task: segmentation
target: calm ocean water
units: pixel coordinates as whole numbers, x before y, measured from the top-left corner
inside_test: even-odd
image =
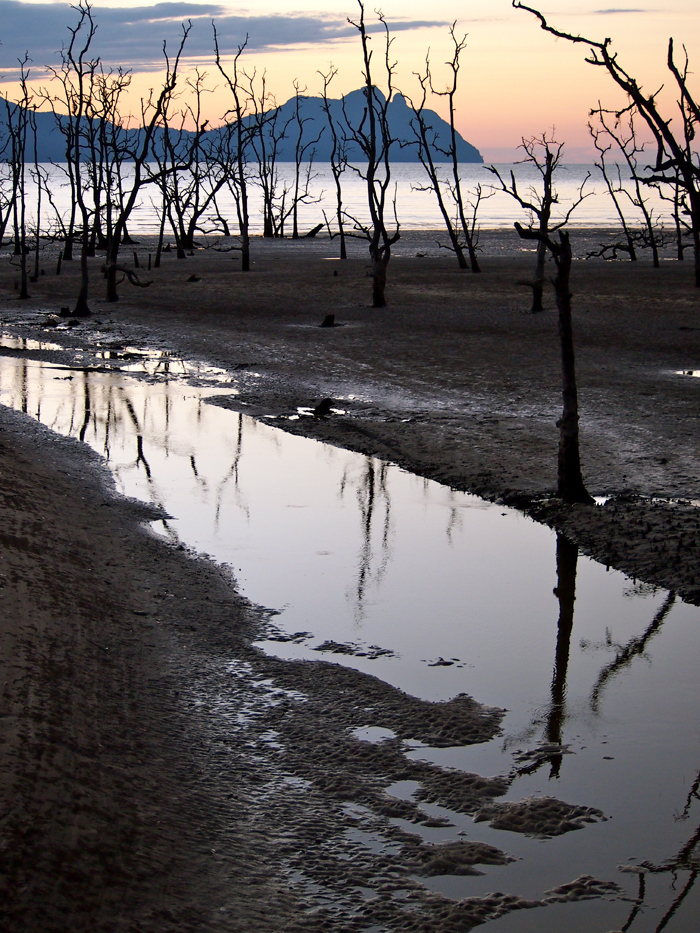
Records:
[[[564,214],[577,195],[581,184],[590,171],[590,177],[583,191],[591,193],[577,208],[570,222],[573,227],[618,227],[618,220],[601,174],[595,166],[574,164],[561,167],[558,172],[556,186],[559,197],[559,215]],[[403,230],[441,229],[442,223],[434,193],[419,190],[427,180],[422,165],[399,163],[392,167],[392,184],[396,199],[396,212]],[[483,164],[462,164],[460,168],[463,190],[467,198],[473,200],[478,185],[482,185],[482,200],[478,213],[478,223],[484,229],[512,228],[514,221],[527,222],[527,215],[512,198],[501,192],[493,192],[493,185],[498,182]],[[313,165],[309,203],[301,205],[299,213],[301,233],[324,221],[324,212],[332,224],[335,207],[335,188],[329,164]],[[131,233],[157,233],[159,196],[155,188],[145,188],[129,225]],[[363,222],[367,220],[365,184],[356,172],[348,169],[343,176],[344,207],[348,214]],[[66,217],[69,203],[66,177],[59,166],[44,166],[49,172],[51,189],[56,208]],[[537,188],[538,176],[534,168],[521,164],[496,166],[506,178],[514,171],[521,191],[525,196],[533,185]],[[262,233],[262,201],[260,187],[250,184],[250,212],[252,233]],[[236,227],[234,202],[230,194],[224,192],[219,199],[219,206],[233,233]],[[654,189],[646,192],[654,212],[670,223],[670,204],[662,202]],[[279,192],[292,186],[294,165],[282,162],[279,166]],[[31,216],[35,215],[36,188],[29,182],[28,210]],[[55,216],[43,197],[42,226],[55,220]],[[629,203],[626,209],[631,221],[640,213]],[[448,178],[450,167],[442,166],[443,177]],[[284,231],[291,233],[291,219]]]

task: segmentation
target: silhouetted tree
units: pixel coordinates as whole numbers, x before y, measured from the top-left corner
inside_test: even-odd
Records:
[[[447,64],[452,74],[452,80],[446,89],[441,91],[435,90],[429,68],[425,72],[433,93],[447,98],[449,107],[450,143],[448,149],[440,148],[451,163],[452,171],[452,181],[450,188],[456,207],[458,220],[464,246],[468,253],[471,271],[477,273],[481,272],[477,256],[476,215],[482,196],[481,185],[477,186],[476,203],[472,203],[472,217],[468,219],[461,183],[457,151],[457,133],[455,123],[455,115],[456,111],[455,100],[457,92],[461,53],[466,46],[466,35],[459,40],[455,33],[456,22],[450,28],[450,35],[454,45],[453,57]]]
[[[341,178],[348,164],[345,136],[341,128],[337,126],[332,114],[328,96],[328,89],[331,82],[337,74],[337,70],[332,64],[327,73],[318,72],[323,80],[323,90],[322,94],[323,108],[326,115],[331,141],[329,160],[335,187],[337,234],[331,233],[330,226],[326,220],[331,238],[337,235],[340,241],[340,260],[347,259],[346,239],[345,235],[343,201]]]
[[[563,216],[553,219],[552,214],[554,207],[559,204],[559,197],[554,185],[554,175],[561,162],[564,145],[544,133],[539,137],[523,138],[520,146],[526,154],[521,163],[532,165],[542,179],[541,191],[530,185],[526,194],[522,194],[518,186],[514,171],[510,171],[510,180],[506,181],[495,166],[489,166],[488,170],[498,178],[501,190],[510,196],[531,215],[530,229],[535,228],[541,236],[531,238],[537,240],[537,253],[534,277],[531,286],[533,294],[532,314],[543,311],[542,299],[544,287],[547,241],[552,233],[563,230],[574,211],[586,196],[582,193],[590,172],[580,186],[578,196]]]
[[[568,232],[563,229],[558,229],[558,243],[549,234],[539,229],[525,229],[517,222],[515,226],[521,238],[542,242],[552,255],[556,268],[554,285],[558,314],[558,325],[561,351],[563,412],[558,424],[560,431],[557,479],[557,496],[570,504],[576,502],[590,504],[594,501],[586,489],[583,480],[581,469],[579,439],[579,417],[572,321],[570,281],[572,254]]]
[[[589,128],[601,157],[599,165],[622,222],[627,244],[627,250],[635,245],[651,249],[654,268],[659,268],[659,249],[663,244],[664,236],[642,190],[644,180],[640,177],[638,158],[644,151],[644,145],[638,143],[633,116],[628,113],[625,126],[617,115],[603,109],[600,105],[591,112],[591,116],[597,116],[603,132],[613,141],[624,160],[630,173],[629,179],[635,188],[633,192],[623,185],[618,166],[618,183],[616,187],[611,185],[606,174],[605,151],[599,140],[600,133],[589,124]],[[619,203],[619,198],[624,198],[642,216],[642,227],[632,231],[624,218],[624,214]],[[636,252],[633,248],[629,259],[636,260]]]
[[[120,247],[127,234],[127,223],[142,191],[150,183],[159,183],[164,176],[186,170],[192,162],[193,153],[199,145],[204,126],[197,126],[196,131],[188,143],[187,151],[181,154],[180,161],[155,172],[150,169],[148,163],[152,155],[152,143],[157,130],[167,118],[177,81],[180,60],[191,28],[191,23],[182,26],[182,34],[175,56],[171,59],[167,51],[167,44],[163,42],[163,53],[165,61],[165,78],[158,93],[151,91],[149,97],[141,102],[141,127],[138,133],[130,134],[123,147],[124,156],[130,163],[131,170],[127,180],[121,179],[121,196],[114,213],[114,224],[108,240],[105,267],[107,282],[107,301],[118,301],[117,275],[120,271],[127,276],[132,284],[141,285],[137,277],[118,262]]]
[[[33,98],[27,83],[29,73],[27,67],[29,60],[27,53],[24,58],[19,60],[20,70],[20,97],[15,101],[4,100],[9,138],[9,152],[12,190],[10,199],[13,227],[14,250],[13,255],[18,257],[20,276],[19,299],[28,299],[27,240],[26,189],[26,165],[31,128],[30,114]]]
[[[358,145],[366,160],[366,167],[362,169],[351,164],[351,168],[365,181],[370,219],[369,224],[363,224],[355,218],[355,226],[369,242],[372,280],[372,305],[376,308],[386,306],[385,294],[387,269],[391,256],[391,248],[401,237],[394,199],[394,214],[393,233],[388,229],[387,214],[387,199],[391,184],[390,148],[394,141],[389,129],[388,110],[394,89],[393,80],[396,65],[390,58],[392,40],[383,14],[377,13],[385,34],[384,53],[384,69],[386,77],[386,94],[382,94],[374,84],[371,65],[370,37],[365,24],[363,3],[359,0],[360,16],[358,21],[348,20],[359,32],[362,50],[365,105],[359,123],[352,125],[344,112],[350,138]]]
[[[221,131],[222,149],[225,164],[231,168],[227,176],[228,187],[233,196],[237,215],[241,245],[241,269],[245,272],[250,271],[250,247],[249,224],[247,151],[249,146],[251,130],[246,120],[251,97],[242,89],[240,60],[248,41],[248,36],[238,48],[233,60],[232,72],[227,72],[222,64],[217,31],[214,25],[214,42],[217,67],[224,79],[232,95],[233,105],[226,113],[224,118],[233,117],[232,121],[225,124]]]
[[[304,99],[297,78],[293,83],[295,93],[294,98],[294,112],[292,122],[294,129],[295,144],[294,149],[294,179],[291,204],[288,210],[292,218],[292,239],[299,239],[298,215],[299,205],[303,203],[311,203],[320,199],[312,197],[310,190],[315,154],[314,148],[319,141],[324,131],[323,126],[313,138],[304,139],[304,125],[314,118],[302,116],[302,104]]]
[[[629,105],[618,113],[635,112],[643,119],[653,136],[656,152],[655,162],[648,167],[649,175],[644,177],[645,183],[677,186],[683,191],[690,224],[694,253],[695,286],[700,287],[700,174],[697,161],[696,135],[700,124],[700,109],[688,87],[689,65],[687,53],[681,66],[675,62],[673,38],[669,39],[667,55],[667,66],[675,82],[678,96],[676,101],[680,114],[680,129],[676,131],[671,117],[661,113],[658,102],[659,91],[646,95],[635,78],[622,67],[616,54],[611,53],[611,40],[607,38],[601,42],[558,30],[550,26],[541,12],[516,0],[512,0],[513,7],[526,10],[536,16],[542,29],[556,37],[589,47],[591,56],[586,59],[590,64],[605,69],[618,87],[627,95]]]

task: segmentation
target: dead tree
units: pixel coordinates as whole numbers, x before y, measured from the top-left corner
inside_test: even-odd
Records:
[[[382,14],[377,14],[384,31],[384,66],[386,77],[386,94],[381,93],[372,80],[370,38],[366,29],[363,3],[359,0],[360,19],[347,21],[359,31],[362,53],[365,104],[360,122],[351,126],[344,111],[350,139],[358,145],[366,160],[366,167],[350,166],[365,182],[370,219],[369,225],[355,219],[355,228],[369,242],[372,282],[372,307],[386,307],[385,293],[387,270],[391,255],[391,247],[400,239],[400,229],[396,212],[395,197],[393,202],[394,214],[393,232],[389,230],[387,221],[388,199],[391,183],[390,147],[394,141],[389,129],[388,110],[394,89],[393,78],[396,65],[389,59],[392,41],[387,24]]]
[[[11,102],[5,98],[4,102],[6,111],[12,186],[10,205],[12,216],[14,245],[13,256],[18,257],[20,276],[19,299],[29,299],[28,282],[27,253],[26,172],[27,149],[30,126],[30,109],[34,100],[27,83],[29,73],[27,67],[29,59],[27,54],[20,61],[20,88],[21,94],[18,100]]]
[[[481,184],[477,185],[475,202],[471,203],[471,215],[468,219],[456,159],[456,140],[454,124],[454,109],[451,97],[451,145],[446,149],[438,144],[438,135],[428,121],[425,111],[428,88],[433,86],[429,58],[426,56],[426,66],[424,74],[414,73],[421,85],[421,99],[417,106],[410,98],[406,98],[414,114],[410,124],[417,142],[418,157],[428,177],[428,183],[424,186],[414,186],[414,190],[434,192],[450,242],[446,248],[455,253],[459,268],[477,273],[481,271],[476,254],[478,246],[477,214],[480,203],[484,196]],[[444,181],[441,177],[433,154],[435,150],[449,158],[452,164],[452,182]],[[452,63],[454,76],[453,87],[456,91],[458,56],[463,46],[459,45]],[[456,212],[454,220],[444,192],[446,187]],[[468,262],[465,252],[470,256]]]
[[[156,165],[166,214],[174,237],[178,259],[184,259],[188,251],[196,249],[196,233],[209,233],[209,221],[217,195],[227,183],[227,168],[217,157],[215,136],[210,146],[199,140],[195,146],[189,146],[190,135],[185,126],[189,122],[200,128],[200,133],[207,127],[202,118],[202,95],[205,89],[205,76],[196,68],[194,76],[186,81],[194,103],[187,103],[173,120],[166,111],[163,116],[159,136],[153,140],[152,152]]]
[[[535,241],[550,252],[556,267],[554,285],[558,315],[558,326],[561,352],[563,409],[561,418],[557,423],[560,430],[557,479],[557,496],[568,503],[580,503],[593,504],[593,499],[585,488],[581,469],[579,439],[579,416],[572,320],[570,281],[572,254],[568,231],[558,228],[558,242],[554,240],[548,232],[539,229],[525,228],[516,222],[515,227],[521,238]]]
[[[470,269],[474,273],[480,273],[480,268],[477,257],[476,226],[476,214],[482,195],[481,186],[478,185],[476,203],[473,207],[471,221],[468,221],[464,198],[462,190],[457,153],[457,133],[455,125],[455,99],[457,92],[461,53],[466,46],[466,35],[459,41],[455,34],[455,23],[449,28],[454,47],[453,57],[447,64],[452,74],[452,81],[444,91],[436,91],[433,85],[429,70],[427,74],[431,89],[437,96],[447,97],[449,106],[450,144],[449,148],[443,151],[452,164],[452,177],[451,192],[456,206],[457,216],[464,244],[469,256]]]
[[[669,39],[667,55],[667,66],[675,82],[678,95],[676,102],[680,112],[680,130],[674,131],[671,117],[662,114],[658,102],[659,91],[649,94],[644,93],[637,80],[628,73],[619,62],[616,54],[610,52],[611,40],[598,41],[560,31],[550,26],[541,12],[516,0],[511,0],[514,8],[527,10],[537,18],[542,29],[556,37],[587,46],[591,54],[585,60],[595,66],[604,68],[618,87],[627,95],[629,106],[620,111],[620,115],[628,111],[636,113],[643,119],[653,136],[656,152],[654,163],[648,167],[649,174],[643,178],[645,183],[672,187],[677,184],[685,195],[694,253],[694,274],[696,287],[700,287],[700,174],[697,163],[696,135],[700,124],[700,107],[688,89],[689,63],[686,51],[681,67],[675,62],[673,38]]]
[[[280,145],[286,137],[289,126],[293,118],[283,119],[281,108],[277,106],[274,96],[267,89],[267,74],[263,71],[258,84],[256,70],[249,74],[244,72],[248,85],[248,99],[253,109],[247,120],[250,129],[249,144],[257,160],[258,172],[258,182],[261,188],[263,197],[263,237],[272,238],[283,235],[286,189],[279,191],[278,161]],[[281,232],[279,218],[282,218]]]
[[[337,234],[332,233],[326,220],[331,238],[337,235],[340,241],[340,260],[347,260],[347,253],[344,220],[343,199],[341,178],[348,164],[345,136],[334,120],[332,113],[328,96],[328,89],[331,82],[337,74],[337,70],[332,64],[327,73],[318,72],[323,81],[322,104],[326,116],[331,139],[331,147],[329,160],[334,181],[336,197],[336,212]]]
[[[221,131],[223,151],[225,155],[225,164],[232,167],[228,175],[228,185],[233,197],[236,208],[241,246],[241,269],[245,272],[250,271],[250,252],[247,154],[250,143],[251,130],[247,119],[250,100],[241,85],[240,59],[248,42],[248,36],[238,48],[234,57],[232,71],[228,72],[224,69],[221,58],[216,27],[214,26],[214,42],[217,68],[222,75],[232,95],[233,105],[226,113],[224,119],[232,117],[234,122],[225,124]]]
[[[589,172],[580,187],[578,196],[563,216],[553,220],[552,211],[559,203],[559,197],[554,185],[554,176],[561,162],[564,145],[543,133],[541,137],[523,138],[520,148],[525,151],[525,158],[518,164],[531,164],[542,180],[542,191],[530,186],[524,195],[518,187],[514,171],[510,172],[510,180],[506,181],[495,166],[489,166],[488,170],[498,179],[502,191],[510,196],[525,210],[530,214],[530,230],[535,227],[540,236],[529,238],[537,240],[537,254],[534,278],[531,284],[533,294],[532,313],[537,313],[543,310],[542,300],[545,280],[545,267],[547,251],[547,241],[551,234],[564,229],[574,211],[589,194],[584,194],[584,187],[589,177]]]
[[[591,111],[591,116],[597,116],[603,131],[614,143],[624,159],[630,174],[629,179],[634,187],[634,193],[630,192],[619,180],[617,194],[626,199],[642,216],[642,227],[632,232],[632,238],[641,247],[651,249],[653,265],[656,269],[660,266],[659,249],[663,246],[664,235],[654,215],[653,209],[649,207],[643,191],[644,181],[639,172],[639,157],[644,151],[644,146],[638,143],[633,114],[628,114],[625,126],[618,115],[604,109],[599,105],[596,110]],[[596,147],[600,150],[596,140]]]
[[[597,257],[617,259],[620,253],[626,253],[632,262],[638,261],[634,233],[627,219],[621,201],[624,190],[620,165],[615,162],[613,167],[608,164],[607,157],[613,146],[611,142],[606,143],[600,139],[605,132],[589,123],[589,130],[593,139],[594,145],[599,155],[599,161],[594,164],[602,174],[605,184],[621,225],[622,233],[622,239],[617,239],[611,243],[601,243],[599,249],[588,253],[588,258]]]
[[[10,149],[10,138],[7,134],[0,141],[0,246],[2,246],[8,222],[12,213],[14,188],[12,182],[12,167]]]
[[[302,105],[304,98],[297,79],[293,83],[295,93],[294,113],[292,123],[295,127],[294,163],[295,167],[292,200],[290,210],[292,218],[292,239],[299,239],[298,212],[300,204],[318,202],[318,198],[313,198],[310,192],[310,186],[313,176],[313,164],[315,156],[315,147],[324,132],[324,127],[312,138],[305,138],[304,131],[305,124],[314,119],[302,116]]]
[[[424,114],[427,95],[427,89],[430,79],[429,62],[427,58],[425,74],[414,73],[421,86],[421,101],[417,104],[407,97],[414,116],[410,123],[418,144],[418,157],[428,177],[428,183],[424,186],[414,186],[417,191],[433,191],[451,244],[450,249],[454,252],[459,268],[465,270],[470,267],[464,254],[465,245],[461,241],[456,227],[448,209],[443,192],[443,182],[439,175],[433,156],[433,149],[435,142],[435,134]]]
[[[61,51],[61,68],[51,70],[54,86],[60,88],[56,94],[50,89],[41,91],[42,98],[51,106],[66,144],[66,170],[70,181],[71,203],[67,234],[63,258],[71,259],[78,216],[80,220],[80,287],[73,314],[80,317],[91,314],[88,300],[89,280],[89,232],[93,215],[89,201],[91,179],[87,159],[86,132],[90,133],[90,106],[99,69],[99,59],[91,56],[91,46],[97,29],[89,2],[80,2],[74,8],[78,15],[77,25],[69,28],[70,40],[67,47]]]
[[[131,163],[131,172],[127,184],[120,175],[120,198],[114,212],[114,224],[108,241],[105,268],[107,283],[107,302],[118,301],[117,274],[123,270],[118,267],[118,257],[121,244],[126,238],[126,226],[142,190],[150,183],[159,183],[164,175],[176,173],[187,169],[192,159],[192,153],[199,144],[204,127],[197,126],[186,152],[182,153],[180,161],[157,172],[150,170],[148,164],[152,151],[152,142],[157,130],[166,118],[177,82],[179,65],[186,41],[191,28],[191,23],[183,24],[181,37],[175,56],[171,59],[167,51],[167,44],[163,42],[163,53],[165,61],[165,77],[161,88],[157,95],[152,91],[147,99],[141,102],[141,127],[138,133],[131,134],[123,146],[123,157]]]

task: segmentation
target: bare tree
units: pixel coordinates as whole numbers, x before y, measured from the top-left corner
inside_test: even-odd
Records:
[[[570,281],[572,254],[568,231],[559,227],[557,243],[548,232],[541,229],[524,228],[517,222],[515,226],[520,238],[542,242],[552,255],[556,268],[554,285],[558,314],[558,325],[561,351],[563,412],[558,424],[560,431],[557,479],[557,496],[570,504],[576,502],[592,504],[593,500],[585,487],[581,470],[579,439],[579,416],[572,320]]]
[[[4,100],[7,118],[7,129],[9,136],[9,149],[12,189],[10,205],[12,215],[14,244],[13,255],[18,257],[20,276],[19,299],[29,298],[27,258],[28,249],[27,242],[26,168],[29,131],[32,127],[30,119],[33,97],[27,83],[29,74],[28,67],[29,57],[26,53],[24,58],[19,60],[20,70],[20,97],[15,101]]]
[[[661,113],[658,101],[659,91],[649,94],[644,93],[637,80],[628,73],[619,62],[616,54],[610,52],[611,41],[608,37],[602,42],[560,31],[550,26],[541,12],[516,0],[512,0],[513,8],[526,10],[536,16],[542,29],[556,37],[588,46],[591,55],[585,60],[595,66],[604,68],[618,87],[627,95],[629,105],[618,113],[630,111],[638,113],[652,133],[656,150],[655,162],[648,167],[649,173],[644,179],[645,183],[677,186],[683,191],[690,225],[694,254],[695,285],[700,288],[700,174],[697,163],[696,135],[700,119],[700,108],[688,89],[689,65],[687,53],[684,48],[684,63],[680,66],[675,62],[673,38],[669,39],[667,55],[667,66],[675,82],[678,95],[676,102],[680,113],[681,130],[674,132],[671,117]]]
[[[268,91],[266,71],[262,73],[256,85],[257,75],[255,70],[250,74],[244,72],[248,85],[248,99],[251,105],[251,112],[248,118],[250,129],[250,146],[256,157],[258,168],[258,180],[263,196],[263,237],[270,238],[282,235],[285,216],[286,189],[279,190],[278,162],[280,145],[286,137],[289,126],[293,118],[283,119],[281,108],[277,106],[274,96]]]
[[[62,51],[60,68],[52,69],[53,87],[58,87],[57,93],[48,88],[41,91],[41,96],[51,106],[66,143],[66,168],[71,188],[71,206],[63,259],[71,259],[77,219],[80,218],[80,287],[73,313],[78,316],[90,315],[88,298],[89,282],[88,260],[90,249],[89,232],[94,211],[90,206],[90,171],[86,162],[88,147],[85,136],[92,131],[90,106],[99,70],[99,59],[90,56],[92,42],[97,28],[93,20],[91,4],[81,1],[74,8],[78,15],[77,25],[68,27],[70,42]]]
[[[450,242],[446,248],[454,252],[460,269],[470,269],[476,273],[481,271],[477,258],[478,238],[477,219],[478,209],[484,196],[481,184],[477,185],[474,202],[468,202],[471,212],[467,218],[465,199],[463,195],[456,156],[456,131],[454,127],[454,107],[451,103],[451,142],[447,150],[440,145],[439,136],[428,121],[425,108],[428,88],[433,88],[429,57],[427,55],[425,73],[414,73],[421,85],[421,100],[417,105],[407,97],[414,116],[410,123],[417,142],[419,159],[428,177],[428,183],[424,186],[414,186],[414,190],[434,192]],[[452,165],[452,181],[442,179],[433,152],[438,152],[449,158]],[[460,44],[452,62],[454,79],[453,87],[456,91],[456,82]],[[445,194],[445,188],[449,194],[450,204]],[[457,216],[453,217],[451,211],[452,206]],[[465,252],[470,256],[468,262]]]
[[[660,266],[659,251],[664,242],[664,234],[643,190],[644,181],[639,172],[639,157],[644,151],[644,146],[638,142],[633,114],[627,114],[624,126],[620,117],[602,108],[599,103],[599,107],[591,112],[591,116],[597,116],[602,130],[613,142],[622,156],[630,174],[629,179],[634,187],[632,192],[623,183],[618,169],[618,184],[616,188],[614,201],[618,210],[618,215],[622,216],[621,208],[616,198],[624,198],[642,217],[642,227],[632,232],[623,219],[623,226],[627,239],[641,247],[651,249],[654,268]],[[589,125],[592,134],[604,165],[604,154],[593,128]],[[608,183],[608,189],[612,196],[611,187]]]
[[[613,143],[606,140],[604,130],[589,124],[589,129],[596,149],[599,154],[599,159],[595,164],[602,175],[622,228],[622,239],[616,239],[612,242],[601,243],[598,250],[588,252],[588,257],[599,257],[617,259],[619,253],[626,253],[631,261],[637,261],[636,241],[635,232],[632,228],[623,209],[622,198],[625,190],[622,180],[620,163],[615,162],[612,166],[608,164],[607,157],[613,147]]]
[[[235,201],[241,244],[241,267],[244,272],[250,271],[250,248],[249,225],[247,152],[250,142],[250,126],[246,120],[250,99],[241,86],[241,75],[240,60],[248,41],[248,36],[238,48],[234,57],[232,72],[227,72],[222,64],[216,28],[213,25],[216,60],[216,64],[230,91],[233,99],[233,105],[227,112],[224,119],[233,116],[233,122],[226,125],[221,132],[225,163],[233,167],[228,176],[228,184]]]
[[[460,56],[466,45],[466,35],[459,40],[455,33],[456,22],[449,28],[454,47],[453,56],[447,64],[452,74],[452,81],[444,91],[436,91],[428,68],[426,73],[432,92],[439,96],[447,97],[449,106],[450,144],[448,149],[443,151],[452,164],[452,177],[451,192],[456,206],[457,214],[464,244],[469,256],[471,271],[476,273],[481,272],[477,257],[477,244],[475,236],[476,224],[476,215],[482,195],[481,186],[477,187],[476,203],[472,205],[472,216],[470,222],[467,218],[464,195],[462,191],[457,152],[457,133],[455,125],[456,106],[455,101],[458,85],[458,76],[460,65]]]
[[[294,180],[290,210],[292,218],[292,239],[299,239],[298,212],[300,204],[318,202],[319,198],[313,198],[310,191],[310,185],[313,177],[313,164],[315,156],[315,147],[324,132],[325,127],[321,127],[318,133],[312,138],[304,138],[304,127],[307,122],[313,122],[313,118],[302,116],[303,92],[296,78],[293,83],[295,93],[294,98],[294,112],[292,122],[295,127],[294,164],[295,165]]]
[[[443,183],[433,156],[433,149],[435,142],[435,134],[424,114],[428,87],[430,80],[429,60],[426,58],[426,70],[424,74],[414,73],[418,79],[421,87],[421,98],[418,104],[407,97],[415,118],[411,120],[411,126],[416,137],[418,145],[418,157],[428,177],[428,185],[414,187],[417,191],[433,191],[451,244],[450,249],[454,252],[460,269],[468,270],[469,264],[464,254],[464,245],[460,240],[457,228],[450,214],[443,192]]]
[[[369,243],[372,280],[372,305],[376,308],[386,306],[385,294],[387,269],[391,256],[391,248],[401,237],[394,198],[394,216],[393,231],[389,230],[387,218],[387,200],[391,185],[390,147],[395,140],[391,136],[388,117],[388,109],[394,89],[393,80],[396,65],[390,58],[392,40],[383,14],[377,14],[385,35],[383,60],[386,79],[386,94],[381,93],[372,80],[370,38],[366,29],[363,3],[358,0],[360,11],[359,21],[348,20],[359,32],[362,50],[365,105],[362,117],[357,125],[351,125],[344,112],[350,137],[359,147],[367,162],[364,169],[351,165],[352,169],[365,181],[370,219],[368,226],[355,219],[355,226]]]
[[[541,191],[530,185],[525,194],[521,193],[513,169],[510,173],[510,180],[506,181],[495,166],[489,166],[488,170],[498,179],[502,191],[512,197],[525,210],[529,212],[531,220],[529,226],[531,230],[535,227],[540,236],[529,238],[537,240],[537,254],[534,278],[531,284],[533,295],[532,313],[542,312],[543,308],[542,301],[545,278],[545,266],[548,246],[547,242],[550,235],[563,229],[574,211],[588,195],[584,193],[584,187],[589,177],[589,172],[579,188],[578,196],[562,216],[553,219],[553,210],[559,203],[559,197],[554,184],[554,176],[561,163],[564,145],[544,133],[540,136],[522,140],[520,147],[525,151],[525,158],[519,163],[532,165],[541,179],[542,187]]]
[[[328,73],[318,72],[323,81],[322,104],[327,119],[331,140],[331,147],[329,160],[334,181],[336,197],[336,212],[337,234],[332,233],[329,225],[329,234],[332,238],[337,235],[340,241],[340,260],[347,260],[347,254],[344,221],[343,199],[341,178],[347,166],[348,161],[345,136],[334,120],[328,96],[328,87],[337,74],[337,69],[331,64]]]
[[[123,148],[124,156],[131,164],[131,171],[127,183],[120,179],[121,195],[114,212],[114,223],[108,240],[105,267],[107,282],[107,301],[118,301],[117,276],[119,272],[127,276],[132,284],[142,285],[138,278],[118,262],[119,250],[126,233],[126,225],[142,191],[150,183],[159,182],[164,175],[176,173],[187,169],[192,162],[192,154],[198,145],[205,126],[198,126],[179,162],[163,168],[161,172],[153,172],[147,165],[152,153],[152,143],[157,129],[167,117],[177,82],[179,64],[192,23],[183,24],[181,37],[175,56],[171,59],[167,51],[167,44],[163,42],[163,52],[166,72],[163,84],[157,95],[152,91],[147,99],[141,101],[141,127],[138,132],[130,135]]]

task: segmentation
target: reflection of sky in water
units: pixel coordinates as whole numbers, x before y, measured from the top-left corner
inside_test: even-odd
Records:
[[[460,818],[457,828],[425,831],[429,838],[454,838],[459,829],[524,859],[505,868],[490,868],[483,878],[431,879],[430,886],[462,898],[506,886],[528,897],[584,873],[617,880],[635,894],[637,877],[615,871],[630,856],[659,862],[672,857],[692,835],[699,818],[691,800],[690,819],[680,819],[700,763],[698,741],[700,612],[579,556],[576,568],[575,610],[566,670],[565,710],[558,721],[551,713],[551,690],[560,604],[553,590],[557,586],[556,535],[518,513],[442,487],[372,459],[291,435],[204,401],[232,389],[195,388],[171,379],[149,384],[112,373],[86,374],[15,359],[1,360],[0,401],[31,414],[58,431],[80,437],[108,457],[119,491],[161,505],[174,517],[156,528],[233,567],[241,592],[255,602],[282,612],[273,620],[284,633],[312,633],[294,642],[265,642],[265,649],[287,658],[327,658],[375,674],[409,692],[434,700],[465,692],[482,702],[508,708],[502,737],[487,745],[461,749],[413,749],[408,756],[487,774],[522,768],[506,799],[546,793],[602,809],[612,820],[542,843]],[[550,757],[531,769],[512,755],[554,738],[571,746],[555,767]],[[568,917],[567,907],[550,914],[525,911],[492,924],[503,931],[549,929],[543,920]],[[392,650],[396,656],[376,658],[314,652],[323,641]],[[648,879],[660,902],[670,905],[667,874]],[[598,929],[588,907],[579,916],[571,930]],[[606,922],[623,924],[625,912],[618,903]],[[682,913],[699,906],[693,889]],[[656,928],[635,920],[632,931]],[[601,684],[597,702],[591,701],[595,683]]]

